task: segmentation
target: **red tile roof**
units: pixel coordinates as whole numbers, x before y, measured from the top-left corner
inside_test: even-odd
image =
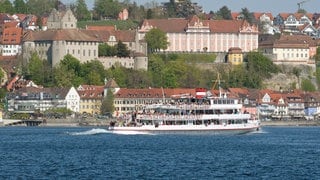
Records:
[[[25,36],[23,39],[23,41],[46,41],[44,40],[53,41],[65,40],[68,41],[87,41],[100,42],[100,39],[97,37],[91,36],[91,34],[87,32],[87,30],[67,29],[61,29],[59,30],[50,30],[37,32],[29,31]]]
[[[0,37],[0,43],[6,45],[19,45],[21,44],[22,28],[18,27],[9,27],[11,28],[7,28],[3,29],[2,35]]]
[[[273,13],[267,12],[253,12],[253,17],[254,15],[255,19],[259,20],[261,16],[265,14],[266,15],[269,17],[270,17],[270,19],[272,22],[274,18],[272,14]]]
[[[119,90],[115,95],[116,98],[163,98],[163,96],[166,98],[170,98],[174,95],[178,95],[189,94],[192,96],[194,96],[197,94],[196,93],[195,89],[187,89],[181,88],[171,89],[163,88],[165,89],[160,88],[140,89],[129,89],[123,88]]]
[[[104,91],[104,86],[87,85],[80,85],[77,89],[77,91],[81,99],[103,99]]]
[[[147,27],[154,28],[158,28],[165,32],[170,33],[180,33],[185,32],[188,28],[190,26],[194,26],[194,23],[199,20],[197,19],[193,16],[192,18],[188,20],[188,19],[175,18],[171,19],[148,19],[144,20],[141,26],[140,31],[140,32],[147,31]],[[200,20],[200,22],[204,26],[209,26],[209,28],[211,32],[220,33],[237,33],[241,31],[247,27],[250,26],[246,21],[242,20],[241,21],[237,20]]]

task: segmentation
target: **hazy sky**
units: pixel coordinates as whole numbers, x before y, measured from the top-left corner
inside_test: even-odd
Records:
[[[216,11],[220,9],[221,7],[226,6],[233,12],[240,12],[242,8],[247,7],[250,12],[271,12],[274,16],[281,12],[287,12],[289,13],[297,11],[298,7],[297,3],[306,1],[300,6],[308,12],[313,13],[320,13],[320,0],[192,0],[192,2],[197,2],[201,6],[202,6],[205,12]],[[130,2],[135,2],[140,5],[143,5],[148,2],[154,1],[159,3],[164,2],[169,2],[169,0],[130,0]],[[92,9],[95,0],[86,0],[87,5],[89,9]],[[73,3],[77,0],[62,0],[62,2],[67,3]]]

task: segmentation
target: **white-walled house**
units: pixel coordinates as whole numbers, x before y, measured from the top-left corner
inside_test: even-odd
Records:
[[[29,87],[25,87],[14,91],[15,92],[9,92],[6,97],[8,110],[9,112],[18,113],[27,113],[31,114],[38,113],[42,113],[49,109],[58,108],[67,108],[76,113],[79,112],[80,98],[79,94],[77,92],[74,87],[68,88],[45,88]]]
[[[76,113],[80,112],[80,97],[77,91],[74,87],[71,87],[69,90],[69,91],[65,97],[66,105],[67,109],[69,109],[73,112],[78,112]]]

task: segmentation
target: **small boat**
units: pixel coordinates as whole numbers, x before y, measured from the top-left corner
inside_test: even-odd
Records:
[[[259,130],[260,126],[260,121],[251,117],[250,113],[241,112],[242,106],[243,106],[237,98],[230,98],[225,94],[223,95],[220,89],[220,95],[214,97],[210,92],[202,88],[197,88],[195,97],[188,95],[179,95],[172,97],[172,101],[167,104],[155,104],[145,105],[143,111],[133,114],[131,120],[123,123],[112,122],[108,128],[111,131],[132,131],[148,133],[204,133],[225,134],[227,133],[238,134],[251,132]]]

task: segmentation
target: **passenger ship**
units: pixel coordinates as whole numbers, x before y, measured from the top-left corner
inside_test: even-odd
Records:
[[[133,115],[131,120],[125,123],[121,124],[114,122],[110,123],[109,130],[114,131],[135,131],[147,133],[220,133],[245,133],[259,130],[260,126],[259,120],[252,118],[250,114],[241,112],[242,105],[237,98],[229,98],[226,94],[222,94],[220,89],[219,95],[215,97],[211,95],[211,93],[202,88],[198,88],[196,91],[196,97],[192,97],[191,95],[180,95],[172,97],[172,102],[168,104],[154,104],[146,105],[142,111]]]

